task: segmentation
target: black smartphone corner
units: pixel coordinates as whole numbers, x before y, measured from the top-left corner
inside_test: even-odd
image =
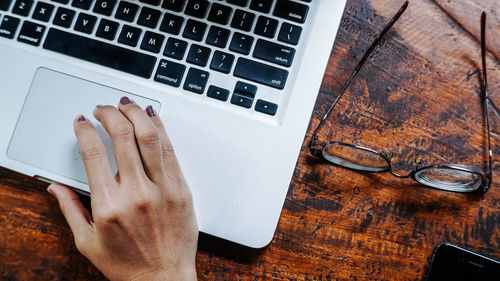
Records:
[[[441,242],[436,247],[433,253],[424,281],[443,281],[447,280],[460,281],[500,281],[500,261],[495,259],[466,249],[448,242]]]

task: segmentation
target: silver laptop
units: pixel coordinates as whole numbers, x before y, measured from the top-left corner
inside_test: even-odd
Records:
[[[78,113],[89,117],[97,104],[117,105],[120,97],[127,96],[142,106],[152,105],[159,113],[165,124],[192,192],[200,231],[251,247],[263,247],[271,241],[276,228],[308,123],[345,5],[345,0],[229,0],[225,1],[187,0],[0,0],[0,165],[27,175],[67,184],[84,193],[89,191],[85,173],[72,128],[73,119]],[[109,137],[96,120],[92,120],[97,127],[112,159],[113,151]]]

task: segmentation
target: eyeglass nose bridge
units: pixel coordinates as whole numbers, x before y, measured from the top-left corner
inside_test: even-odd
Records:
[[[392,165],[389,166],[389,170],[388,171],[394,176],[400,178],[410,178],[413,172],[423,165],[423,162],[420,156],[417,156],[414,161],[414,164],[415,168],[407,174],[406,175],[402,175],[394,172],[392,169]],[[390,150],[389,149],[386,153],[387,158],[390,162],[389,163],[391,164],[394,157],[394,153]]]

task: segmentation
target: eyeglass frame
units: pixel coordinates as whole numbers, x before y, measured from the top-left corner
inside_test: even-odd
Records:
[[[343,85],[340,92],[322,118],[313,133],[309,145],[310,153],[315,156],[327,161],[332,164],[346,168],[364,172],[389,172],[393,175],[399,178],[411,178],[422,185],[431,186],[422,183],[416,179],[416,175],[421,171],[431,168],[444,168],[467,172],[480,177],[482,182],[479,187],[468,192],[473,192],[483,188],[483,193],[487,192],[491,186],[492,178],[492,155],[491,142],[490,117],[488,109],[491,101],[487,88],[486,51],[485,35],[486,23],[486,13],[484,10],[481,15],[481,45],[482,73],[483,75],[481,93],[486,121],[488,137],[488,152],[489,160],[486,175],[483,175],[478,167],[458,164],[435,164],[423,166],[421,161],[418,161],[415,168],[407,175],[400,175],[392,171],[391,159],[388,155],[372,149],[338,141],[334,141],[326,143],[315,143],[318,139],[318,132],[329,116],[334,107],[343,95],[354,78],[358,73],[374,49],[380,42],[383,37],[387,33],[408,7],[409,1],[406,0],[398,11],[368,48],[352,73]],[[338,144],[369,152],[379,156],[387,162],[386,168],[379,171],[370,171],[343,166],[325,158],[324,149],[333,144]]]

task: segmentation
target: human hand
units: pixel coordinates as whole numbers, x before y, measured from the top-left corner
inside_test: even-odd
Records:
[[[80,150],[85,166],[91,193],[92,217],[71,189],[59,184],[51,184],[47,190],[56,197],[63,213],[73,233],[78,250],[111,280],[196,280],[195,256],[197,247],[198,231],[190,193],[177,161],[171,144],[160,119],[150,106],[144,110],[124,96],[117,108],[110,106],[97,106],[93,115],[101,122],[113,141],[118,170],[117,176],[112,174],[105,148],[92,124],[84,117],[80,115],[74,120],[74,128]]]

